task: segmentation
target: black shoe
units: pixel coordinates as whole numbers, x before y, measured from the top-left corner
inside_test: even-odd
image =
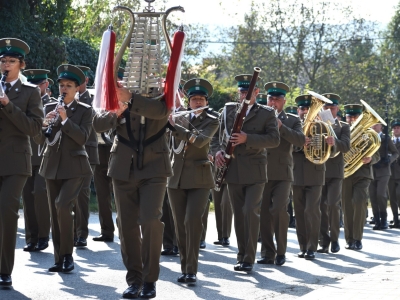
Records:
[[[174,256],[175,255],[179,255],[179,250],[178,246],[174,246],[173,249]]]
[[[363,248],[362,243],[361,241],[357,241],[357,239],[354,243],[354,250],[358,250],[358,251],[362,249]]]
[[[140,294],[140,297],[143,298],[155,298],[156,296],[156,284],[154,281],[153,283],[145,282],[143,286],[143,288]]]
[[[381,230],[380,223],[375,223],[375,224],[372,229],[375,230]]]
[[[238,263],[234,266],[234,270],[237,271],[243,271],[248,272],[252,271],[253,267],[253,265],[249,263],[244,262],[242,263]]]
[[[320,253],[329,253],[329,247],[327,246],[321,246],[321,248],[317,249],[317,252]]]
[[[303,250],[296,255],[300,258],[305,258],[306,251]]]
[[[223,239],[218,239],[218,241],[215,241],[214,244],[217,245],[222,245]]]
[[[196,276],[195,274],[187,274],[185,280],[186,283],[195,283],[197,281]]]
[[[101,235],[94,237],[93,236],[93,241],[98,241],[109,242],[113,242],[114,240],[114,238],[113,237],[109,237],[105,236],[102,234]]]
[[[185,283],[186,281],[186,275],[188,274],[182,273],[183,274],[179,276],[177,280],[177,281],[181,283]]]
[[[345,249],[352,250],[354,250],[354,242],[350,242],[346,244]]]
[[[394,223],[388,226],[393,229],[394,228],[400,228],[400,223]]]
[[[338,242],[331,242],[331,251],[332,253],[336,253],[340,251],[340,246]]]
[[[201,249],[205,249],[206,248],[206,244],[204,240],[202,241],[200,241],[200,245],[199,248]]]
[[[386,220],[384,219],[382,219],[381,222],[380,226],[380,230],[385,230],[389,228],[389,226]]]
[[[62,272],[66,273],[72,271],[74,268],[74,263],[73,258],[71,254],[64,256],[64,260],[62,266]]]
[[[166,256],[175,255],[174,251],[172,250],[174,249],[168,248],[164,249],[162,252],[161,250],[161,255]]]
[[[241,271],[241,266],[242,262],[237,262],[234,266],[234,270],[237,271]]]
[[[87,245],[87,240],[81,237],[80,236],[74,244],[75,247],[86,247]]]
[[[7,275],[1,274],[0,277],[0,286],[11,286],[12,284],[12,282],[11,275]]]
[[[62,272],[62,263],[55,263],[55,264],[47,270],[50,272]]]
[[[371,217],[371,222],[370,220],[369,224],[375,224],[376,222],[375,218],[373,217]]]
[[[39,251],[46,250],[44,249],[48,248],[49,244],[48,243],[49,239],[47,238],[39,238],[37,246],[37,250]]]
[[[304,256],[305,259],[307,260],[311,260],[315,259],[315,252],[312,250],[307,250],[307,251]]]
[[[122,297],[125,298],[130,299],[134,299],[138,298],[143,287],[135,285],[131,285],[123,292]]]
[[[23,251],[29,252],[33,252],[37,250],[37,244],[35,243],[28,243],[25,247],[24,245]]]
[[[222,246],[229,246],[230,245],[230,241],[229,238],[226,237],[222,239]]]
[[[286,261],[285,255],[277,255],[275,259],[275,264],[280,266],[284,264]]]
[[[269,258],[264,257],[258,260],[257,261],[258,264],[274,264],[274,260]]]

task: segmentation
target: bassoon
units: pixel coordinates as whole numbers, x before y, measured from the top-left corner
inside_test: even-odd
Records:
[[[246,113],[252,97],[253,92],[257,82],[259,73],[260,73],[261,69],[255,66],[253,75],[245,98],[240,105],[236,113],[234,124],[231,132],[231,136],[235,133],[240,133],[245,119]],[[224,157],[225,161],[223,165],[217,168],[215,180],[215,190],[220,191],[223,181],[225,177],[231,161],[233,152],[235,147],[231,141],[229,140],[225,149],[224,153]]]

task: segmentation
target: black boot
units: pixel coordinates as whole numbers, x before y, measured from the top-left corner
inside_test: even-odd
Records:
[[[387,217],[387,213],[385,210],[384,212],[380,212],[380,218],[381,220],[380,225],[380,229],[383,230],[384,230],[388,229]]]
[[[378,230],[382,229],[380,227],[380,218],[379,214],[374,214],[374,217],[373,218],[375,222],[374,224],[375,224],[373,228],[373,230]],[[371,222],[370,223],[371,225]]]

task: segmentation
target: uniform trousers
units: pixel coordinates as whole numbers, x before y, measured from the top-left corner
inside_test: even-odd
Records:
[[[135,284],[140,286],[145,282],[155,282],[158,280],[160,269],[159,263],[164,225],[161,221],[162,211],[162,207],[167,181],[167,177],[156,177],[148,179],[136,179],[132,170],[128,181],[124,181],[113,178],[114,193],[118,216],[118,227],[121,246],[122,259],[127,270],[126,281],[129,286]]]
[[[286,253],[287,243],[287,235],[289,223],[289,215],[287,211],[292,181],[284,181],[270,180],[265,184],[261,208],[260,221],[260,231],[262,243],[261,252],[261,257],[265,257],[269,259],[274,259],[276,255],[283,255]],[[277,247],[275,247],[274,240],[274,234],[277,243]]]
[[[74,224],[75,232],[75,236],[87,239],[89,232],[88,226],[90,213],[90,197],[91,191],[90,186],[92,178],[92,174],[84,177],[84,178],[81,190],[80,190],[78,198],[74,212],[75,212]],[[97,165],[91,165],[92,173],[94,172]]]
[[[101,228],[101,234],[107,237],[114,237],[114,229],[115,231],[114,222],[112,216],[112,189],[113,189],[111,177],[107,176],[108,168],[108,163],[110,155],[111,146],[99,144],[98,146],[100,165],[97,165],[94,171],[94,181],[98,206],[99,219]]]
[[[207,206],[209,191],[211,190],[205,188],[183,189],[176,189],[168,188],[168,193],[175,224],[176,235],[180,256],[182,273],[187,274],[197,274],[198,266],[199,245],[203,229],[202,217]]]
[[[74,216],[73,209],[76,204],[80,190],[81,190],[85,177],[76,177],[78,178],[62,179],[46,179],[46,183],[48,194],[48,199],[52,223],[52,235],[54,250],[55,263],[62,263],[65,255],[69,255],[73,253],[74,239],[73,233],[74,229]]]
[[[299,186],[293,185],[293,199],[296,218],[296,232],[301,252],[309,250],[316,251],[318,246],[318,239],[321,221],[320,203],[322,186],[318,185],[314,186]]]
[[[393,216],[394,222],[398,222],[399,213],[400,201],[400,180],[398,179],[393,179],[391,178],[388,185],[390,198],[390,203],[393,214]]]
[[[6,176],[0,176],[0,274],[5,275],[11,275],[14,264],[16,241],[18,224],[17,224],[19,216],[18,212],[21,194],[28,176],[24,175],[10,175]]]
[[[320,246],[329,246],[331,242],[338,242],[340,233],[340,215],[342,192],[342,187],[343,179],[339,178],[326,178],[325,184],[322,188],[322,192],[320,204],[321,217],[320,236],[319,242]]]
[[[201,241],[205,241],[206,237],[208,221],[209,211],[210,206],[210,202],[208,198],[206,199],[208,200],[206,206],[206,207],[203,214],[202,219],[203,230],[202,233],[201,237]]]
[[[32,176],[28,177],[22,193],[24,211],[25,231],[25,239],[27,244],[30,243],[36,244],[39,238],[49,239],[50,229],[51,226],[50,213],[47,195],[45,179],[40,175],[38,173],[40,166],[32,166]]]
[[[343,179],[342,200],[342,207],[344,215],[344,225],[345,237],[346,243],[350,243],[356,241],[361,241],[363,236],[363,230],[364,226],[367,207],[368,188],[372,179],[352,175],[347,178]]]
[[[177,246],[174,221],[170,203],[167,191],[165,194],[162,211],[163,209],[163,215],[161,219],[161,220],[164,224],[163,241],[163,248],[166,249],[173,249],[174,246]]]
[[[234,223],[238,247],[237,262],[244,262],[254,264],[256,254],[260,223],[260,212],[262,200],[262,196],[265,184],[266,183],[252,184],[240,184],[228,183],[228,190],[234,213]]]
[[[388,175],[384,176],[378,177],[373,180],[372,181],[369,186],[369,193],[372,209],[374,216],[379,216],[379,214],[387,214],[387,203],[388,197],[387,192],[390,175]]]
[[[216,224],[218,236],[218,240],[225,238],[229,238],[231,234],[232,222],[233,212],[231,203],[229,197],[228,189],[226,184],[222,184],[220,191],[216,191],[212,188],[212,195],[214,203],[215,214]]]

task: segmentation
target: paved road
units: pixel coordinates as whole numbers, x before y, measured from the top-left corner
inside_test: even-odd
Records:
[[[207,239],[207,249],[200,251],[198,281],[196,287],[177,283],[176,279],[180,274],[179,257],[161,257],[161,270],[160,279],[157,284],[157,299],[292,299],[302,297],[306,299],[346,299],[346,289],[354,293],[353,285],[375,299],[374,292],[379,292],[381,285],[377,282],[384,282],[388,288],[394,271],[400,272],[400,230],[390,230],[378,232],[372,230],[372,225],[366,225],[363,243],[365,248],[359,252],[344,249],[343,228],[340,242],[342,249],[338,254],[319,254],[314,262],[297,258],[298,247],[295,229],[289,229],[287,261],[283,267],[274,266],[256,265],[251,274],[233,272],[237,247],[234,232],[230,247],[215,246],[216,235],[214,214],[210,212]],[[69,274],[48,273],[46,269],[53,264],[53,251],[52,246],[40,253],[28,253],[21,250],[24,245],[24,236],[23,215],[21,210],[20,214],[15,265],[13,276],[13,288],[0,290],[0,300],[41,299],[120,299],[122,293],[127,286],[125,280],[125,271],[121,258],[118,237],[114,243],[93,242],[91,237],[99,234],[98,215],[92,214],[90,220],[90,235],[87,249],[76,249],[73,255],[75,260],[75,270]],[[400,291],[396,289],[385,294],[385,299],[398,299]],[[341,297],[334,293],[338,290],[342,291]],[[395,286],[399,286],[399,279]]]

